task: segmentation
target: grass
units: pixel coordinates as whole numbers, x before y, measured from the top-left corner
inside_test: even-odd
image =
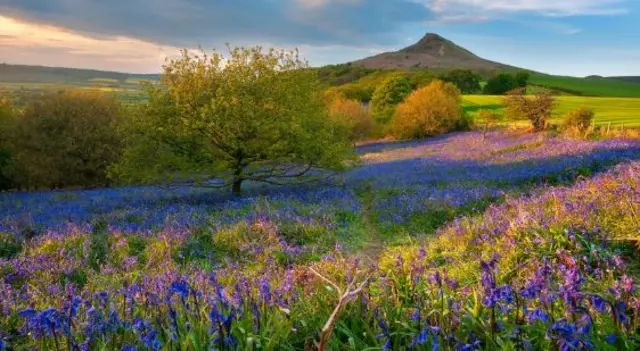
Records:
[[[562,96],[558,96],[556,105],[553,112],[552,123],[557,123],[567,112],[584,106],[592,109],[595,113],[595,125],[605,126],[610,123],[613,129],[624,125],[626,127],[640,127],[640,98],[622,98],[600,97]],[[471,95],[463,96],[463,106],[465,110],[472,115],[476,114],[481,110],[491,110],[499,113],[503,113],[502,96]]]
[[[544,75],[539,74],[531,76],[529,83],[533,85],[542,86],[551,89],[575,95],[611,97],[640,97],[640,85],[637,83],[627,82],[613,79],[592,77],[586,78],[568,77],[564,76]]]

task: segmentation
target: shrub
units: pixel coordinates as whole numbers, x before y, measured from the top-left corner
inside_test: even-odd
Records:
[[[350,141],[355,141],[363,139],[370,135],[374,126],[374,122],[369,110],[362,105],[362,103],[356,100],[347,99],[343,97],[338,97],[331,102],[329,106],[329,114],[333,121],[345,127],[348,131],[348,136]]]
[[[522,119],[526,119],[530,121],[534,131],[539,131],[544,130],[547,126],[547,121],[551,115],[551,114],[555,101],[554,97],[548,92],[540,92],[533,98],[525,96],[525,89],[519,88],[510,92],[504,99],[504,103],[507,107],[507,116],[511,119],[515,120]]]
[[[514,90],[518,87],[518,83],[516,79],[513,75],[503,73],[498,75],[492,79],[488,80],[487,84],[484,88],[484,94],[491,95],[503,95],[510,91]]]
[[[101,186],[107,184],[107,167],[115,161],[120,152],[120,140],[115,128],[120,116],[120,106],[115,97],[93,92],[63,91],[65,92],[48,93],[36,101],[30,102],[10,129],[9,142],[12,155],[18,169],[17,177],[21,186],[32,188],[48,188]]]
[[[591,127],[594,118],[594,114],[593,110],[585,107],[580,108],[572,111],[565,115],[564,120],[564,124],[565,128],[571,132],[573,131],[577,132],[581,135],[585,135]]]
[[[373,114],[377,121],[384,124],[390,121],[398,104],[402,103],[407,96],[411,93],[412,89],[410,80],[404,76],[391,76],[382,82],[375,90],[371,102]]]
[[[446,133],[456,127],[461,121],[463,117],[463,113],[460,105],[460,95],[458,90],[454,85],[440,81],[435,81],[427,86],[416,91],[409,96],[404,103],[397,107],[393,121],[393,132],[397,138],[419,138]]]

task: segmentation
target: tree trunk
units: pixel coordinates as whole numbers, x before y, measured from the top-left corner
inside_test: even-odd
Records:
[[[232,193],[235,195],[240,195],[242,191],[241,186],[242,186],[242,182],[243,180],[239,178],[237,178],[233,180],[232,187]]]

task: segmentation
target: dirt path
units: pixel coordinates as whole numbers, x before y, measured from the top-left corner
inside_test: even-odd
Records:
[[[373,192],[370,187],[365,190],[361,196],[361,200],[363,204],[362,215],[365,229],[368,234],[368,240],[357,254],[361,259],[363,264],[376,264],[380,255],[385,248],[386,247],[384,239],[380,234],[374,221],[372,213],[372,208],[374,197]]]

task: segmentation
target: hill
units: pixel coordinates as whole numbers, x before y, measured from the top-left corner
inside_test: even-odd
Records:
[[[159,76],[155,74],[135,74],[96,70],[69,68],[0,64],[0,83],[30,83],[51,84],[74,85],[88,85],[97,84],[108,85],[109,83],[118,84],[123,84],[137,82],[145,80],[157,80]]]
[[[519,70],[519,68],[488,60],[482,58],[435,33],[427,33],[424,37],[414,44],[398,51],[384,53],[356,61],[352,62],[352,65],[375,69],[400,69],[405,68],[431,70],[468,69],[479,71],[490,71]]]
[[[618,80],[635,83],[640,83],[640,76],[618,76],[614,77],[610,77],[608,78]]]
[[[640,84],[611,78],[606,78],[593,76],[584,78],[538,74],[531,75],[530,84],[565,93],[572,95],[585,96],[612,97],[640,97]]]

